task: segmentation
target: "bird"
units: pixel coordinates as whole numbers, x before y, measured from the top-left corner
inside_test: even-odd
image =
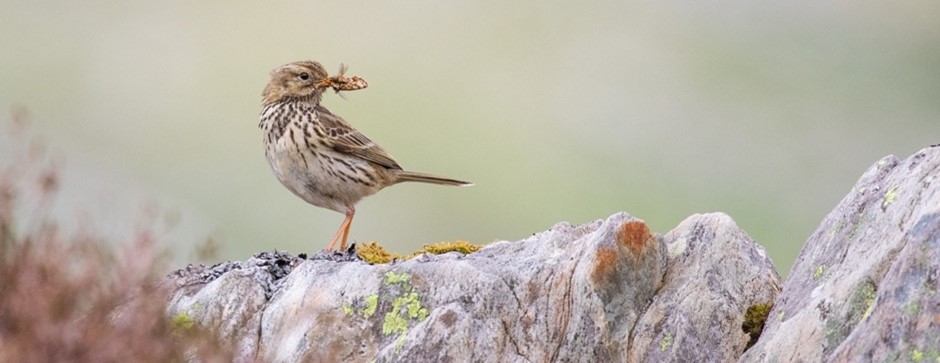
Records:
[[[389,186],[404,182],[415,182],[455,186],[472,186],[471,182],[405,170],[388,152],[352,126],[341,117],[331,112],[321,104],[323,93],[332,86],[336,92],[365,88],[365,81],[355,77],[360,83],[343,89],[340,80],[349,81],[343,76],[344,66],[339,76],[331,77],[320,63],[311,59],[285,64],[271,71],[269,81],[263,90],[259,127],[262,131],[266,159],[279,182],[298,197],[310,204],[345,214],[345,218],[326,250],[332,251],[337,242],[341,241],[339,251],[346,251],[347,239],[356,210],[355,205],[363,199]]]

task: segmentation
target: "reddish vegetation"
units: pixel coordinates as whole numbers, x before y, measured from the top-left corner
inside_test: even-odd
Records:
[[[167,362],[180,361],[199,356],[204,361],[230,361],[232,356],[210,336],[193,327],[174,326],[164,310],[165,297],[154,284],[160,279],[154,234],[144,227],[132,242],[117,250],[88,230],[71,236],[63,234],[46,212],[60,184],[59,169],[31,144],[24,147],[25,119],[21,114],[14,113],[10,135],[14,158],[12,164],[0,166],[0,294],[0,362]]]

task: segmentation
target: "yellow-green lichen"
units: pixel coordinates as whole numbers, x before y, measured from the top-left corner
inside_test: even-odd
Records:
[[[872,313],[877,295],[877,287],[872,281],[868,280],[861,283],[854,288],[851,296],[844,306],[844,310],[828,312],[830,307],[824,306],[819,306],[820,311],[824,312],[826,341],[824,350],[824,354],[829,354],[837,347],[844,342],[848,335],[865,319]]]
[[[187,311],[182,311],[174,316],[171,320],[171,325],[173,329],[182,330],[190,330],[195,326],[196,322],[188,313]]]
[[[405,334],[408,328],[408,322],[413,321],[422,322],[429,314],[429,310],[422,306],[419,295],[410,284],[411,280],[411,275],[406,272],[397,273],[391,270],[385,274],[384,285],[397,285],[401,293],[394,297],[391,304],[392,309],[384,315],[382,330],[383,335],[401,334]]]
[[[358,312],[362,317],[367,318],[371,317],[376,312],[378,305],[378,294],[373,294],[363,298],[361,302],[344,303],[340,306],[345,315],[350,316],[356,315],[358,310]]]
[[[758,339],[763,329],[768,316],[773,307],[773,303],[763,303],[759,304],[753,305],[747,309],[741,329],[751,337],[745,349],[750,348]]]
[[[821,265],[816,268],[817,269],[813,272],[813,276],[812,274],[814,280],[819,278],[822,277],[825,271],[825,265]]]
[[[378,295],[376,294],[375,294],[364,297],[365,306],[362,311],[362,315],[364,318],[368,318],[372,316],[376,311],[378,304]]]
[[[845,309],[838,313],[829,315],[825,319],[826,347],[823,352],[828,354],[836,347],[838,347],[857,326],[872,313],[877,295],[877,287],[872,281],[868,280],[859,284],[853,289],[853,293],[846,303]],[[823,312],[828,309],[821,308]]]
[[[399,260],[403,257],[396,253],[389,251],[377,243],[375,242],[370,242],[357,247],[356,250],[357,255],[363,260],[371,264],[386,264],[395,260]]]
[[[930,361],[940,362],[940,351],[937,347],[932,347],[921,352],[918,348],[914,348],[914,351],[920,351],[923,359]]]
[[[395,333],[402,333],[406,331],[408,322],[407,318],[418,321],[422,321],[427,317],[429,313],[427,309],[422,307],[417,293],[412,291],[403,294],[395,298],[392,302],[392,310],[385,315],[385,319],[383,325],[383,334],[388,335]]]
[[[400,315],[398,311],[395,311],[386,313],[383,323],[382,331],[384,335],[390,335],[396,333],[404,333],[407,329],[407,321],[402,317]]]
[[[412,292],[408,294],[405,302],[408,313],[408,316],[419,321],[423,321],[427,317],[428,313],[427,309],[422,307],[417,293]]]
[[[384,283],[388,285],[399,283],[406,283],[410,281],[411,275],[406,272],[396,273],[393,271],[389,271],[385,274]]]
[[[402,333],[396,342],[396,347],[394,352],[397,353],[400,351],[403,346],[404,342],[405,342],[406,334]]]
[[[176,314],[171,320],[171,324],[172,328],[178,331],[183,331],[192,329],[196,325],[197,321],[190,315],[191,312],[194,313],[198,312],[201,308],[200,302],[196,302],[187,309]]]
[[[885,193],[884,200],[881,208],[885,208],[889,205],[895,201],[897,194],[899,190],[899,186],[894,186]]]
[[[465,254],[473,253],[481,249],[483,245],[473,244],[464,240],[460,240],[452,242],[440,242],[428,245],[424,245],[420,250],[416,251],[409,255],[401,255],[397,253],[389,251],[376,242],[369,242],[357,247],[356,251],[359,257],[364,261],[371,264],[386,264],[395,261],[407,260],[425,253],[432,254],[442,254],[455,251]]]
[[[914,362],[919,362],[923,360],[924,356],[923,352],[916,348],[912,350],[911,355],[911,360]]]
[[[415,252],[415,254],[425,253],[434,254],[442,254],[456,251],[465,254],[469,254],[477,251],[484,247],[481,245],[473,244],[464,240],[460,240],[452,242],[440,242],[429,245],[425,245],[421,250]]]
[[[869,302],[867,307],[865,311],[864,311],[862,315],[861,320],[865,320],[868,316],[869,317],[873,310],[874,305],[873,304],[872,302]]]
[[[665,332],[663,338],[661,339],[660,348],[663,353],[672,343],[673,339],[670,333],[669,332]]]
[[[864,320],[870,315],[874,307],[874,302],[877,295],[877,290],[875,285],[870,282],[864,282],[856,289],[854,298],[852,299],[854,303],[853,309],[857,311],[864,309],[860,319],[858,320]]]

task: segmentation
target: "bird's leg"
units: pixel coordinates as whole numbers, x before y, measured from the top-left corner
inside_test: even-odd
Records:
[[[342,242],[340,247],[341,251],[345,251],[347,235],[351,224],[352,218],[355,212],[354,207],[348,209],[346,213],[346,217],[336,233],[327,249],[328,251],[332,251],[337,242],[338,242],[342,236]]]
[[[346,214],[345,229],[344,231],[340,248],[341,251],[346,251],[347,239],[348,235],[351,225],[355,212],[355,208],[350,206]]]
[[[332,251],[334,246],[339,239],[346,224],[346,221],[344,220],[336,234],[334,236],[330,244],[327,249],[327,251]]]

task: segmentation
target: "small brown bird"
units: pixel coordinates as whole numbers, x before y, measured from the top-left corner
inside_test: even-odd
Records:
[[[298,61],[273,69],[269,82],[262,92],[263,100],[259,126],[262,130],[266,157],[277,179],[289,190],[308,203],[343,213],[346,217],[327,249],[332,250],[337,241],[341,241],[340,250],[345,252],[348,234],[355,211],[355,205],[362,199],[388,186],[408,181],[457,186],[471,186],[468,182],[404,170],[386,151],[320,104],[323,92],[331,87],[338,91],[365,88],[365,81],[357,77],[347,78],[342,74],[331,78],[320,63],[313,61]]]

